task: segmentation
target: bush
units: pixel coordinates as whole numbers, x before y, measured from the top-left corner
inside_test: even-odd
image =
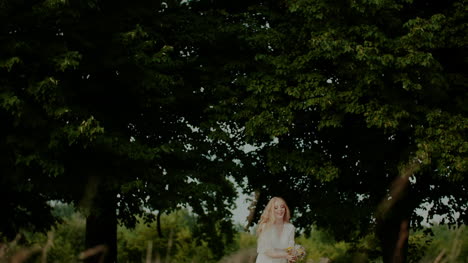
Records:
[[[19,234],[16,240],[10,242],[3,240],[5,242],[4,247],[7,253],[0,257],[0,262],[10,262],[13,257],[23,255],[24,259],[19,261],[32,262],[41,262],[44,256],[48,262],[58,263],[67,262],[73,263],[76,262],[81,262],[78,258],[79,253],[84,250],[85,220],[80,214],[74,212],[70,213],[69,205],[61,204],[57,204],[56,208],[59,213],[63,213],[62,222],[53,227],[48,233],[23,231]],[[67,214],[63,212],[68,211]]]
[[[195,220],[186,210],[181,210],[167,215],[161,216],[161,228],[162,236],[158,236],[156,222],[146,223],[140,218],[134,229],[129,229],[123,226],[118,226],[118,262],[125,263],[143,262],[147,258],[153,259],[158,258],[166,263],[173,262],[181,263],[190,262],[196,263],[201,262],[216,262],[214,255],[207,243],[194,237],[193,232],[193,228]]]

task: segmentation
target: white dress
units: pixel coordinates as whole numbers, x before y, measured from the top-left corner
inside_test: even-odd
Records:
[[[294,246],[294,239],[295,229],[293,225],[289,223],[284,223],[283,230],[280,236],[275,227],[271,227],[263,231],[260,235],[258,239],[257,250],[258,255],[255,263],[287,263],[287,259],[281,258],[273,258],[268,255],[276,249],[284,250],[288,247]]]

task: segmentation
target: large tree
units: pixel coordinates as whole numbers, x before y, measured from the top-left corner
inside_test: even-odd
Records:
[[[128,225],[134,225],[136,215],[144,213],[144,207],[164,213],[185,205],[191,206],[200,219],[199,237],[208,241],[217,257],[224,252],[223,241],[229,241],[232,228],[229,211],[236,193],[228,176],[235,176],[236,170],[231,156],[237,149],[220,140],[223,124],[206,111],[229,91],[224,84],[231,82],[229,67],[236,63],[238,49],[233,46],[238,37],[234,30],[243,27],[231,22],[229,12],[237,13],[242,9],[238,5],[152,1],[3,1],[0,10],[1,34],[0,113],[3,121],[1,146],[2,201],[9,217],[2,217],[1,232],[11,237],[25,227],[47,228],[53,221],[47,200],[59,200],[78,203],[86,216],[86,247],[91,248],[101,244],[107,245],[106,262],[114,262],[116,251],[116,227],[119,220]],[[97,261],[100,254],[86,259],[91,262]]]
[[[436,4],[423,1],[287,1],[256,12],[257,20],[265,25],[249,40],[256,52],[254,68],[240,75],[238,93],[231,101],[225,100],[219,107],[228,106],[235,119],[246,126],[240,139],[259,147],[241,160],[244,167],[250,171],[247,189],[260,191],[259,209],[273,195],[283,195],[293,207],[297,226],[309,229],[312,223],[330,228],[340,239],[357,240],[370,231],[375,231],[381,242],[384,262],[404,262],[406,257],[408,226],[419,227],[422,219],[415,211],[426,203],[432,204],[428,211],[429,219],[436,214],[445,214],[450,222],[466,223],[468,219],[467,136],[468,120],[466,62],[466,7],[464,1],[450,1]]]

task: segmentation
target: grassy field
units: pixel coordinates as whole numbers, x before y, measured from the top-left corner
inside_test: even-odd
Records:
[[[193,231],[193,219],[187,211],[181,211],[162,217],[162,232],[171,234],[159,237],[154,223],[150,224],[138,223],[135,228],[129,229],[121,226],[118,230],[118,263],[132,263],[136,262],[153,263],[245,263],[255,262],[256,252],[256,237],[250,233],[239,230],[235,235],[234,242],[227,244],[222,258],[216,257],[207,243],[195,237]],[[0,263],[16,263],[25,262],[44,263],[48,262],[65,263],[82,262],[84,258],[97,254],[104,255],[107,248],[100,246],[85,251],[84,246],[84,218],[76,212],[64,217],[63,223],[59,224],[46,234],[40,233],[22,232],[13,240],[2,239],[0,246]],[[409,255],[408,262],[415,263],[468,263],[468,232],[464,226],[452,229],[442,225],[431,227],[434,236],[427,235],[422,231],[411,233],[409,241]],[[371,256],[379,252],[376,238],[372,235],[367,236],[354,245],[341,241],[334,240],[327,232],[314,228],[309,237],[303,235],[296,237],[296,242],[304,246],[307,252],[307,256],[304,262],[311,263],[362,263],[369,262],[378,263],[382,262],[380,258]]]

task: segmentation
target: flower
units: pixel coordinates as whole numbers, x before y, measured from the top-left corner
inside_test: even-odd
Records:
[[[306,252],[303,246],[299,245],[300,244],[295,244],[294,246],[286,248],[286,251],[287,253],[296,257],[296,262],[304,259],[306,254]]]

